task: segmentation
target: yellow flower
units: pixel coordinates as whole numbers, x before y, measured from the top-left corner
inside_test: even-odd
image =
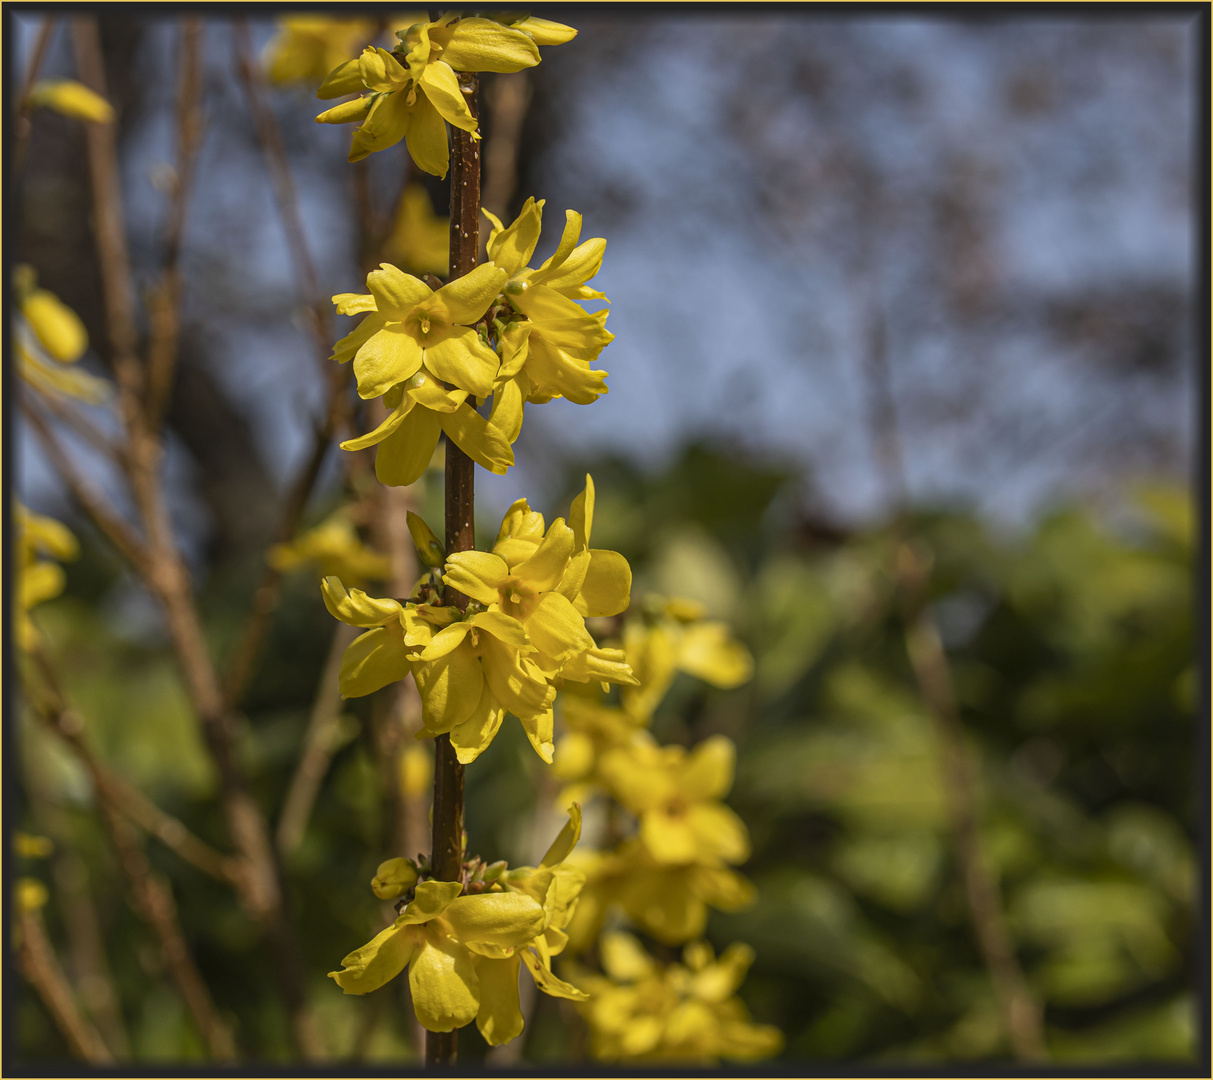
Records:
[[[725,622],[705,620],[703,606],[689,599],[646,596],[642,619],[630,619],[623,631],[623,646],[639,683],[623,692],[623,706],[638,719],[647,723],[678,672],[683,671],[723,690],[739,686],[752,676],[753,662],[749,651],[734,638]]]
[[[418,1020],[430,1031],[449,1031],[475,1020],[489,1045],[499,1045],[519,1035],[523,1026],[517,983],[524,964],[539,988],[550,995],[585,1003],[587,995],[551,973],[551,957],[561,952],[567,940],[563,930],[574,913],[584,876],[562,864],[580,836],[580,806],[569,808],[570,819],[537,867],[522,867],[503,873],[504,862],[485,868],[477,860],[464,868],[468,882],[417,881],[416,866],[408,859],[392,859],[381,864],[371,887],[381,899],[412,896],[394,923],[342,961],[343,971],[329,973],[347,994],[364,994],[377,989],[409,966],[410,987]]]
[[[492,420],[514,442],[522,425],[524,402],[543,403],[560,396],[579,404],[588,404],[607,392],[605,371],[593,371],[590,366],[614,336],[604,328],[608,310],[587,314],[574,300],[605,299],[605,295],[585,285],[601,266],[606,240],[597,237],[579,245],[582,215],[567,210],[565,230],[555,253],[537,269],[526,267],[539,240],[543,202],[530,198],[509,229],[485,210],[494,227],[487,245],[488,258],[510,275],[503,292],[511,310],[500,326],[501,366],[494,389]]]
[[[499,364],[497,356],[473,329],[500,291],[506,275],[488,263],[436,290],[386,262],[366,277],[370,294],[340,294],[332,298],[340,314],[366,314],[359,327],[336,343],[332,357],[342,363],[352,361],[361,398],[383,397],[391,414],[374,431],[340,445],[350,451],[377,445],[376,474],[382,483],[398,486],[413,483],[424,473],[442,432],[482,466],[502,475],[513,462],[513,452],[501,432],[477,413],[467,399],[488,397]]]
[[[755,894],[751,882],[719,861],[666,864],[656,862],[638,837],[624,842],[612,853],[579,852],[574,863],[586,872],[587,880],[576,915],[568,930],[572,950],[583,952],[596,938],[609,908],[617,904],[637,926],[664,944],[676,945],[702,935],[706,926],[709,907],[725,911],[737,911],[752,904]]]
[[[37,287],[35,271],[27,265],[18,265],[13,274],[14,292],[23,320],[16,326],[15,343],[19,373],[25,380],[40,391],[54,395],[65,394],[92,404],[102,403],[110,397],[110,386],[105,381],[66,366],[76,363],[88,348],[88,337],[84,325],[74,311],[51,292]]]
[[[17,531],[15,567],[17,579],[15,594],[15,618],[18,646],[26,650],[34,648],[42,639],[29,614],[33,607],[57,596],[64,590],[65,578],[62,568],[52,560],[69,561],[78,557],[79,549],[75,538],[65,526],[52,519],[34,514],[18,503],[14,514]]]
[[[390,559],[363,544],[346,510],[342,507],[319,525],[290,542],[273,546],[267,556],[267,562],[278,571],[285,573],[306,565],[318,565],[325,576],[336,576],[344,580],[360,584],[372,580],[385,581],[391,574]]]
[[[645,732],[637,732],[630,742],[606,752],[598,763],[598,778],[611,794],[640,819],[639,839],[653,860],[662,864],[711,863],[717,861],[737,864],[745,861],[750,853],[748,830],[733,811],[718,801],[732,787],[735,755],[733,742],[721,734],[707,739],[690,752],[679,746],[660,746]]]
[[[360,47],[376,35],[376,21],[372,19],[338,19],[321,16],[295,16],[278,19],[278,32],[265,49],[264,60],[271,81],[278,84],[297,82],[319,83],[336,67],[357,53]]]
[[[514,1038],[523,1030],[523,1018],[519,1003],[518,982],[521,966],[525,966],[538,988],[551,996],[582,1002],[589,1000],[584,992],[554,975],[551,969],[552,957],[561,953],[569,941],[565,929],[573,917],[585,879],[583,872],[562,864],[580,837],[581,811],[576,803],[569,808],[570,819],[537,867],[519,867],[501,874],[500,883],[505,890],[520,892],[543,904],[547,921],[543,933],[518,948],[471,945],[482,987],[493,986],[494,994],[482,994],[477,1026],[489,1045],[498,1045]]]
[[[781,1050],[784,1038],[775,1026],[753,1024],[743,1003],[734,997],[755,956],[746,944],[733,944],[717,959],[709,943],[697,941],[685,947],[682,964],[659,965],[630,934],[614,933],[604,936],[601,954],[606,977],[585,973],[579,977],[591,989],[592,1000],[581,1008],[591,1027],[593,1056],[603,1061],[681,1061],[711,1064],[722,1058],[737,1061],[752,1061],[772,1056]]]
[[[414,182],[407,185],[401,196],[392,228],[385,247],[385,259],[416,275],[429,272],[442,277],[447,276],[449,264],[449,219],[434,212],[428,193],[420,183]]]
[[[524,19],[514,27],[498,20],[449,14],[435,22],[419,22],[396,34],[401,43],[393,50],[367,48],[360,57],[335,68],[323,82],[317,95],[324,100],[369,90],[369,94],[324,112],[316,120],[327,123],[359,122],[348,158],[352,162],[404,140],[415,163],[424,171],[444,178],[450,162],[444,121],[478,136],[477,125],[460,90],[456,72],[515,72],[540,62],[537,43],[558,44],[576,32],[545,20]]]
[[[501,991],[491,982],[482,987],[473,948],[511,948],[523,945],[543,932],[546,916],[543,906],[528,894],[504,892],[462,896],[463,883],[428,880],[417,884],[414,897],[394,922],[365,945],[344,957],[342,970],[328,973],[348,995],[373,992],[408,967],[411,996],[418,1020],[428,1031],[450,1031],[470,1023],[481,1012],[482,995],[495,996]]]

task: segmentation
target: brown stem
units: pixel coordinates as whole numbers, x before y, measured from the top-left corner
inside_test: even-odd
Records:
[[[943,765],[952,848],[963,879],[967,903],[980,952],[997,1001],[1003,1029],[1016,1057],[1027,1062],[1046,1060],[1041,1011],[1021,969],[1006,922],[1000,890],[986,860],[979,827],[978,778],[964,738],[964,727],[956,705],[950,665],[927,602],[929,561],[912,535],[906,512],[908,493],[903,449],[898,434],[896,402],[891,386],[886,321],[877,283],[872,253],[864,244],[856,271],[858,295],[865,297],[864,370],[868,392],[866,416],[869,437],[888,500],[896,513],[893,575],[905,629],[906,646],[920,694],[930,713]],[[860,195],[864,216],[872,221],[880,214],[879,196],[871,176],[861,169]]]
[[[184,19],[181,36],[180,76],[177,115],[178,142],[173,194],[165,240],[164,268],[159,286],[152,294],[149,309],[148,377],[146,407],[149,425],[154,429],[160,425],[168,405],[178,354],[182,284],[179,262],[186,212],[202,130],[201,96],[203,23],[196,16]]]
[[[46,932],[40,912],[20,910],[17,918],[19,938],[16,951],[17,966],[22,975],[38,994],[74,1055],[93,1065],[111,1064],[114,1059],[91,1022],[82,1015]]]
[[[75,405],[69,399],[60,397],[51,393],[37,395],[36,401],[57,419],[118,467],[125,468],[126,463],[121,446],[116,444]],[[27,385],[22,385],[22,393],[26,393]]]
[[[476,265],[478,254],[480,176],[479,144],[465,131],[452,128],[450,223],[450,281],[469,273]],[[438,880],[459,881],[462,870],[464,768],[458,761],[447,734],[436,737],[431,861]],[[445,540],[447,553],[474,549],[474,462],[448,438],[446,444],[445,477]],[[442,1033],[427,1032],[425,1064],[451,1066],[456,1062],[457,1032]],[[460,87],[474,117],[477,113],[477,77],[473,74],[460,74]],[[443,600],[465,610],[469,599],[447,586]]]

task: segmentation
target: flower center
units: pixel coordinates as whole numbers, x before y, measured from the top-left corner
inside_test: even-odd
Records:
[[[514,577],[509,577],[499,585],[499,604],[504,613],[520,621],[525,621],[537,605],[539,597],[536,591],[528,584],[521,579]]]

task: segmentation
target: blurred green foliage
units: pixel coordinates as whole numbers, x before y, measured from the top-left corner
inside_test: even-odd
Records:
[[[975,941],[951,844],[938,745],[907,661],[889,566],[895,535],[886,525],[848,532],[805,519],[790,471],[698,445],[656,476],[619,461],[592,463],[598,494],[594,542],[622,552],[636,569],[635,598],[647,590],[692,597],[732,625],[757,658],[754,681],[727,693],[680,675],[653,721],[659,740],[689,745],[720,732],[739,744],[738,779],[729,801],[751,828],[755,854],[743,869],[759,889],[753,909],[712,918],[709,935],[716,948],[747,941],[759,956],[741,993],[757,1019],[783,1028],[788,1058],[976,1059],[1007,1056],[994,999]],[[1187,493],[1156,485],[1131,492],[1112,510],[1064,506],[1021,534],[1000,534],[963,511],[915,511],[910,524],[932,554],[931,601],[953,668],[968,745],[979,766],[981,844],[999,882],[1019,956],[1045,1011],[1049,1050],[1060,1062],[1193,1058],[1196,1010],[1189,975],[1195,907],[1193,730],[1196,690],[1191,619],[1192,511]],[[209,767],[154,610],[117,571],[97,539],[82,532],[84,556],[68,569],[68,593],[37,613],[97,751],[115,769],[213,845],[225,845]],[[385,850],[390,821],[369,727],[372,699],[344,702],[340,741],[303,841],[287,865],[317,1018],[333,1056],[388,1062],[412,1055],[401,980],[366,999],[344,997],[324,974],[386,920],[368,885]],[[16,860],[52,890],[46,921],[70,972],[73,905],[91,895],[135,1058],[147,1061],[194,1061],[203,1053],[144,927],[131,911],[81,769],[29,721],[20,730],[21,829],[55,840],[50,861]],[[311,576],[292,576],[247,705],[242,747],[266,809],[279,808],[295,763],[333,628]],[[171,881],[184,927],[215,997],[248,1055],[265,1061],[288,1056],[286,1026],[261,945],[230,892],[150,842],[152,864]],[[471,851],[525,863],[553,788],[517,725],[508,724],[466,778]],[[233,644],[258,563],[212,567],[202,591],[209,630],[221,652]],[[542,998],[524,1036],[527,1059],[562,1059],[578,1046],[575,1015]],[[67,1048],[34,995],[22,995],[17,1025],[23,1058],[65,1057]],[[84,865],[84,893],[65,894],[60,870],[69,853]],[[474,1062],[486,1050],[471,1027],[461,1035],[461,1057]],[[569,467],[564,502],[581,486],[585,469]],[[440,492],[430,490],[421,511],[434,521]]]

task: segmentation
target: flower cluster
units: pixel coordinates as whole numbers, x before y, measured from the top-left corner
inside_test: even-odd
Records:
[[[348,647],[341,666],[340,687],[344,697],[363,696],[412,674],[421,697],[424,735],[448,734],[461,762],[470,764],[490,744],[508,711],[519,718],[536,752],[549,763],[553,753],[553,703],[557,688],[567,682],[629,683],[634,680],[620,650],[599,647],[585,628],[585,617],[618,615],[630,601],[631,571],[620,554],[590,547],[594,501],[593,480],[587,475],[585,489],[573,502],[568,524],[562,517],[545,527],[544,518],[521,498],[508,509],[491,552],[466,551],[444,556],[431,530],[414,517],[411,522],[422,562],[435,567],[404,604],[394,599],[374,599],[330,576],[321,585],[327,607],[336,618],[366,631]],[[471,599],[465,611],[439,603],[439,581]]]
[[[753,1023],[743,1003],[734,996],[755,956],[745,944],[734,943],[718,959],[707,942],[695,942],[684,949],[682,963],[663,966],[647,954],[635,937],[618,931],[603,936],[600,952],[606,977],[580,970],[577,977],[590,992],[590,1001],[581,1007],[591,1024],[594,1057],[614,1061],[678,1061],[715,1063],[720,1057],[735,1061],[758,1060],[776,1054],[783,1044],[778,1028]]]
[[[551,973],[552,957],[562,952],[568,939],[564,931],[576,910],[584,875],[563,863],[580,836],[581,808],[575,804],[569,808],[570,819],[537,867],[506,868],[505,863],[466,866],[463,881],[448,882],[422,878],[427,867],[399,858],[382,863],[371,886],[380,899],[400,898],[397,919],[368,943],[343,958],[343,970],[329,973],[347,994],[362,995],[377,989],[408,968],[411,996],[418,1020],[428,1031],[449,1031],[475,1021],[486,1041],[495,1046],[515,1038],[524,1028],[517,981],[524,966],[539,989],[550,995],[584,1003],[586,994]]]
[[[521,430],[524,402],[542,403],[560,397],[587,405],[606,392],[606,371],[591,371],[591,365],[614,336],[605,329],[606,309],[590,315],[576,301],[606,298],[587,284],[601,266],[606,241],[598,237],[580,244],[581,215],[567,210],[565,230],[555,253],[536,270],[526,266],[539,239],[543,201],[528,200],[517,220],[507,230],[496,219],[488,244],[490,261],[438,289],[386,262],[367,276],[367,294],[345,293],[332,297],[339,314],[364,314],[362,322],[334,346],[333,360],[352,363],[360,398],[382,398],[390,414],[375,430],[340,444],[349,452],[376,446],[376,475],[382,483],[399,486],[413,483],[423,474],[443,433],[483,468],[502,475],[514,461],[511,445]],[[493,404],[487,420],[474,406],[491,396]]]
[[[316,526],[289,542],[273,545],[267,556],[268,564],[280,573],[288,573],[302,567],[318,567],[325,576],[334,575],[345,581],[360,584],[365,582],[386,580],[391,574],[391,562],[386,556],[366,545],[359,536],[348,508],[341,507]]]
[[[542,19],[501,13],[487,17],[464,17],[451,13],[436,21],[416,23],[396,34],[400,42],[390,51],[368,46],[360,56],[336,67],[321,84],[316,96],[328,100],[351,94],[362,95],[321,113],[316,119],[323,123],[358,123],[348,156],[351,163],[404,140],[418,169],[444,178],[450,165],[445,124],[468,131],[478,138],[478,125],[461,92],[457,72],[516,72],[540,63],[539,46],[566,43],[577,34],[572,28]]]

